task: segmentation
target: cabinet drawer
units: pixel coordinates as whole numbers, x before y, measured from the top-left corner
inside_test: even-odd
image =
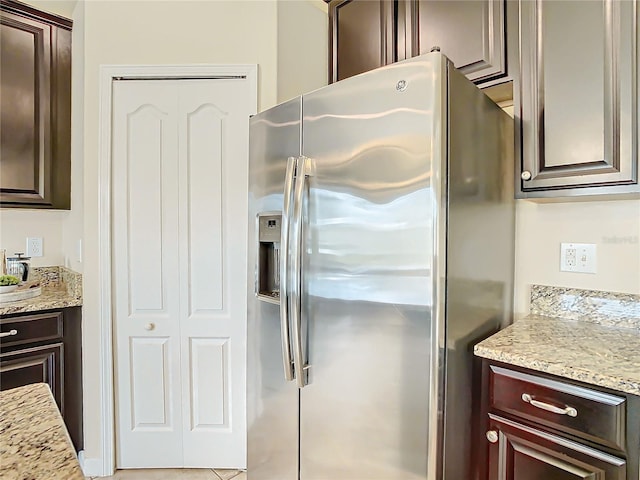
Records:
[[[489,419],[489,432],[495,435],[489,444],[489,480],[509,479],[514,480],[587,480],[627,480],[627,463],[625,459],[537,429],[529,426],[490,414]]]
[[[63,389],[64,381],[64,368],[63,363],[64,347],[62,342],[53,344],[21,349],[6,353],[0,354],[0,391],[35,383],[45,383],[49,386],[63,417],[65,413],[64,393]]]
[[[491,365],[490,370],[490,407],[558,430],[620,450],[625,451],[626,398],[613,395],[547,378],[532,375]]]
[[[3,348],[23,344],[43,341],[61,339],[63,335],[63,316],[62,312],[52,312],[48,313],[16,317],[12,317],[0,319],[0,334],[5,335],[0,338],[1,344]]]

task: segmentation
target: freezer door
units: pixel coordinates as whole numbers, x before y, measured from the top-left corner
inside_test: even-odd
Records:
[[[275,300],[265,301],[265,295],[257,296],[261,289],[259,278],[259,248],[278,248],[278,240],[262,233],[262,244],[259,236],[260,224],[270,220],[276,224],[283,209],[283,194],[288,157],[296,157],[300,155],[301,98],[295,99],[254,116],[250,121],[248,285],[249,285],[247,344],[248,359],[247,370],[248,475],[249,480],[298,480],[298,411],[299,397],[295,382],[286,381],[283,366],[283,351],[279,304]],[[270,272],[278,272],[276,265],[271,265]],[[270,254],[268,258],[279,258]]]
[[[435,480],[437,442],[438,392],[438,339],[441,335],[434,320],[440,307],[433,299],[438,297],[439,266],[433,252],[440,246],[442,195],[442,121],[443,57],[434,55],[389,66],[341,82],[303,97],[303,153],[311,162],[306,183],[302,251],[302,324],[308,379],[301,391],[300,479]]]

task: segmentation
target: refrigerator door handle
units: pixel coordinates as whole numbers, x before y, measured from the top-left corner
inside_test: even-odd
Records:
[[[307,373],[308,367],[303,360],[301,313],[301,295],[302,273],[301,267],[302,239],[302,229],[303,225],[302,212],[303,198],[308,177],[313,175],[313,165],[312,160],[303,156],[297,159],[296,180],[293,199],[291,251],[291,295],[290,299],[291,323],[293,338],[293,361],[296,381],[298,388],[303,388],[307,383]]]
[[[292,382],[294,375],[290,343],[289,312],[289,297],[291,292],[289,274],[289,249],[291,213],[291,198],[293,191],[294,178],[296,163],[296,157],[288,157],[285,178],[281,227],[280,282],[280,313],[281,335],[283,362],[285,379]]]

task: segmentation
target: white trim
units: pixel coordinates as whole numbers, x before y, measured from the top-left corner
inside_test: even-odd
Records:
[[[98,458],[87,458],[82,455],[82,460],[79,453],[78,457],[83,473],[86,477],[96,477],[103,476],[104,469],[102,459]],[[84,453],[80,452],[82,454]]]
[[[111,268],[111,184],[112,84],[115,78],[171,78],[245,76],[249,83],[250,103],[253,107],[252,114],[256,114],[258,101],[257,91],[258,69],[257,65],[101,65],[99,95],[100,100],[99,113],[98,173],[99,215],[98,245],[99,257],[98,273],[99,281],[99,315],[101,339],[100,348],[100,365],[99,378],[100,382],[101,412],[100,437],[102,441],[101,458],[82,459],[86,469],[85,474],[103,476],[113,475],[115,468],[115,437],[112,315]]]

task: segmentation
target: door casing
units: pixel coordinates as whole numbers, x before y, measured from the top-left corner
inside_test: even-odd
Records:
[[[115,472],[115,434],[113,348],[112,300],[111,246],[111,192],[112,180],[111,176],[112,102],[112,82],[116,79],[167,79],[222,78],[245,77],[249,83],[250,104],[254,107],[253,113],[257,112],[257,79],[258,67],[254,64],[241,64],[239,65],[102,65],[100,69],[100,80],[98,186],[99,229],[98,234],[98,293],[100,341],[99,363],[100,409],[102,413],[100,426],[101,454],[98,459],[84,457],[83,467],[85,475],[110,476]]]

